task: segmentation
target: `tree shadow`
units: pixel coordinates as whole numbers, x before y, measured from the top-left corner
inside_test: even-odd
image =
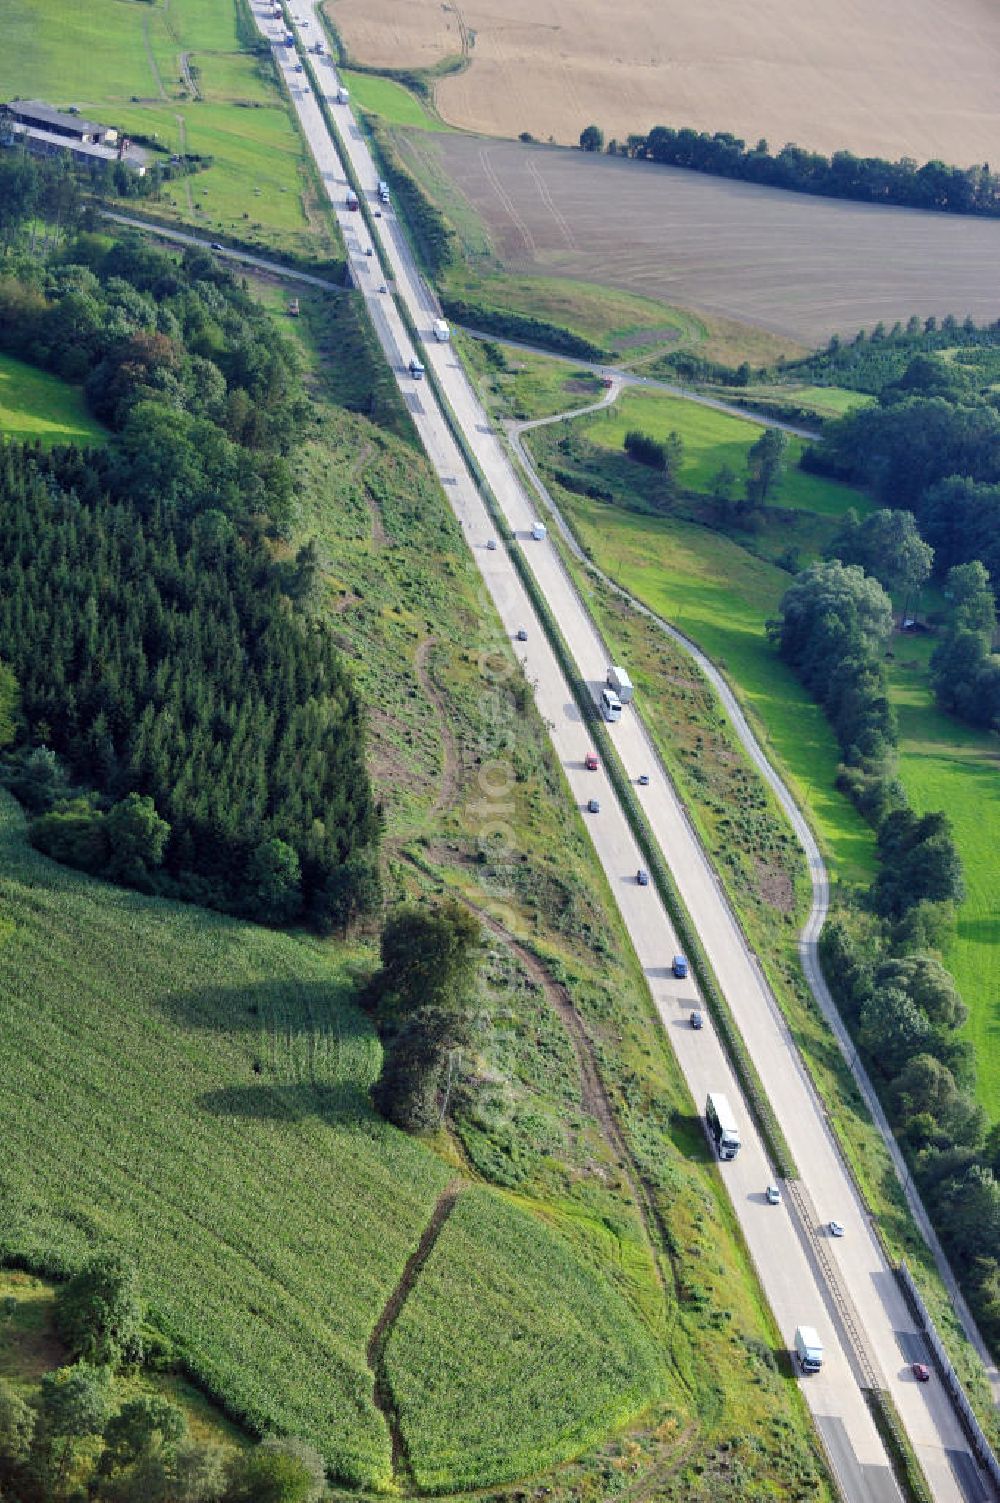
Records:
[[[376,1115],[365,1090],[356,1080],[326,1084],[278,1083],[227,1087],[207,1092],[197,1098],[197,1106],[216,1116],[258,1121],[300,1123],[313,1119],[341,1127],[369,1127]]]
[[[159,990],[153,999],[165,1016],[182,1028],[224,1033],[276,1031],[293,1035],[333,1030],[343,1044],[373,1037],[373,1026],[360,1007],[361,989],[348,982],[316,982],[291,979],[255,981],[244,986],[209,986],[193,989]]]

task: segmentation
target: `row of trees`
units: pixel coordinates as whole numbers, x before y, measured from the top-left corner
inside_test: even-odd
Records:
[[[935,915],[925,911],[921,935],[909,936],[905,927],[877,920],[861,910],[845,910],[825,926],[821,942],[822,961],[830,987],[862,1053],[939,1234],[986,1340],[995,1348],[1000,1342],[1000,1127],[991,1128],[974,1095],[974,1057],[970,1043],[957,1035],[966,1011],[949,975],[926,947],[928,932],[933,933]],[[912,837],[910,810],[879,841],[882,862],[895,860],[893,846]],[[928,816],[928,821],[940,825],[944,816]]]
[[[185,1414],[176,1404],[152,1392],[121,1400],[123,1389],[115,1380],[123,1367],[134,1371],[142,1356],[143,1313],[135,1267],[124,1257],[114,1254],[94,1259],[60,1289],[56,1302],[56,1324],[71,1362],[43,1376],[31,1401],[0,1378],[0,1489],[9,1503],[58,1503],[67,1498],[94,1498],[106,1503],[315,1503],[326,1491],[323,1461],[311,1447],[299,1441],[267,1440],[251,1451],[233,1451],[191,1435]]]
[[[860,157],[849,151],[839,151],[828,157],[790,143],[774,154],[764,138],[752,146],[729,132],[708,133],[688,128],[675,129],[657,124],[646,134],[630,134],[623,144],[614,139],[606,146],[609,153],[808,194],[965,214],[1000,216],[1000,176],[984,164],[962,169],[934,159],[920,166],[910,157],[892,161],[877,157]],[[593,152],[604,150],[604,133],[593,123],[583,129],[578,142],[583,150]]]
[[[365,768],[362,710],[329,631],[293,607],[292,597],[303,587],[295,569],[283,575],[258,536],[242,533],[218,510],[190,519],[165,505],[141,510],[97,495],[89,504],[59,486],[61,460],[10,446],[0,451],[0,652],[19,682],[22,750],[8,764],[7,781],[36,818],[35,841],[57,858],[148,890],[180,895],[280,925],[305,913],[322,928],[341,922],[356,901],[375,901],[374,866],[380,823]],[[71,453],[69,473],[86,461]]]
[[[769,625],[780,651],[827,710],[845,757],[838,780],[877,827],[878,873],[864,901],[842,909],[824,929],[821,946],[825,975],[874,1080],[986,1339],[1000,1341],[1000,1129],[988,1134],[986,1117],[974,1100],[975,1066],[972,1046],[958,1035],[967,1013],[953,981],[936,955],[964,892],[961,864],[947,816],[937,811],[918,816],[908,805],[895,773],[895,723],[882,662],[892,623],[891,602],[878,580],[865,573],[862,563],[870,563],[895,587],[925,575],[931,562],[908,514],[884,512],[846,527],[840,543],[859,562],[823,561],[799,574],[782,601],[780,618]],[[993,605],[983,569],[977,565],[956,573],[954,638],[987,626],[984,594]]]

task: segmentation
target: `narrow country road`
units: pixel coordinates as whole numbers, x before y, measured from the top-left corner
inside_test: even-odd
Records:
[[[210,250],[221,259],[249,266],[266,272],[280,279],[292,281],[334,292],[344,292],[343,285],[294,268],[285,263],[268,259],[238,248],[225,247],[211,241],[204,235],[196,235],[134,216],[104,210],[101,217],[124,226],[141,230],[148,234],[178,244]]]
[[[685,386],[635,374],[626,368],[609,363],[595,362],[551,351],[543,347],[503,336],[494,335],[463,325],[455,325],[465,334],[480,341],[492,341],[552,360],[556,360],[580,370],[587,370],[600,377],[611,377],[624,386],[659,391],[761,426],[774,428],[787,434],[808,441],[816,441],[820,436],[818,430],[772,418]]]
[[[313,62],[334,129],[330,128],[307,75],[296,72],[305,52],[299,16],[308,12],[308,41],[320,33],[317,0],[299,0],[292,13],[301,51],[283,45],[289,10],[275,16],[272,4],[250,0],[251,10],[271,49],[344,235],[350,267],[416,428],[510,637],[523,627],[529,640],[518,647],[555,751],[649,984],[650,993],[696,1104],[722,1089],[739,1108],[743,1145],[736,1159],[718,1167],[786,1349],[800,1323],[818,1326],[826,1349],[822,1370],[800,1385],[841,1492],[852,1503],[895,1503],[900,1494],[861,1386],[873,1382],[890,1392],[936,1498],[943,1503],[980,1503],[989,1496],[941,1385],[914,1382],[909,1363],[922,1341],[885,1257],[758,962],[749,949],[635,708],[610,729],[619,756],[696,925],[802,1174],[779,1208],[768,1205],[763,1191],[774,1173],[715,1029],[691,1030],[687,1016],[700,999],[691,978],[675,979],[670,962],[678,942],[656,889],[635,882],[643,859],[609,777],[584,767],[592,738],[510,556],[519,547],[584,679],[596,694],[607,673],[608,653],[550,538],[531,539],[539,502],[525,490],[452,348],[432,337],[438,302],[416,268],[402,227],[391,208],[379,209],[376,167],[327,56]],[[496,548],[496,527],[446,416],[443,399],[487,480],[511,534]],[[352,208],[342,149],[364,196],[367,214]],[[435,385],[409,370],[417,354],[434,373]],[[833,1241],[826,1229],[831,1217],[845,1224],[846,1236]],[[403,306],[419,332],[415,345],[400,311]],[[391,283],[381,284],[380,256],[390,269]],[[600,799],[599,813],[585,812],[592,797]]]

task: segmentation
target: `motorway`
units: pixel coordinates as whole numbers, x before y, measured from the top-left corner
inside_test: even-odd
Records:
[[[737,1159],[719,1167],[786,1347],[800,1322],[817,1326],[827,1348],[824,1368],[801,1384],[844,1496],[853,1503],[883,1503],[900,1497],[859,1383],[876,1381],[892,1394],[937,1500],[976,1503],[989,1497],[941,1385],[916,1383],[908,1368],[923,1346],[783,1021],[754,956],[749,953],[706,857],[634,709],[609,731],[630,778],[648,772],[651,784],[637,791],[732,1008],[801,1172],[801,1184],[787,1186],[783,1205],[768,1206],[763,1191],[774,1175],[715,1030],[692,1031],[686,1018],[698,999],[692,982],[674,980],[669,964],[677,943],[655,887],[638,887],[634,875],[644,862],[606,774],[583,768],[591,738],[505,547],[486,549],[496,530],[428,382],[414,382],[405,370],[413,353],[433,365],[434,372],[505,514],[517,547],[521,547],[585,680],[596,690],[604,683],[608,654],[551,541],[530,540],[536,508],[515,473],[452,349],[431,338],[437,303],[417,271],[401,227],[389,210],[377,223],[381,248],[391,269],[392,290],[407,306],[425,345],[414,351],[392,292],[382,292],[382,274],[363,215],[347,210],[347,176],[306,75],[295,72],[296,52],[280,44],[286,30],[268,5],[255,0],[252,9],[282,68],[295,110],[342,228],[352,269],[417,429],[508,633],[527,628],[528,643],[518,647],[574,799],[584,812],[590,796],[600,798],[600,814],[581,813],[648,980],[655,1005],[699,1109],[709,1090],[722,1090],[738,1105],[744,1144]],[[336,104],[336,73],[326,56],[315,66],[356,175],[374,209],[377,172],[348,105]],[[322,34],[316,15],[302,1],[292,8],[305,46]],[[824,1229],[833,1216],[845,1225],[846,1236],[834,1241]]]

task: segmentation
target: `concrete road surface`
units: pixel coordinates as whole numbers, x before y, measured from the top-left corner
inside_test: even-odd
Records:
[[[634,877],[643,860],[606,774],[584,770],[591,738],[505,548],[486,549],[495,528],[427,382],[414,382],[404,370],[414,351],[393,298],[376,290],[382,281],[363,215],[347,210],[347,176],[310,87],[293,71],[288,49],[275,45],[275,55],[288,80],[293,103],[345,235],[352,266],[429,458],[440,476],[499,614],[511,635],[527,626],[529,642],[517,646],[574,798],[583,811],[590,796],[600,797],[601,813],[582,815],[646,975],[658,1011],[699,1110],[709,1090],[723,1090],[737,1107],[744,1144],[738,1157],[720,1168],[786,1347],[800,1322],[817,1326],[827,1350],[823,1370],[802,1384],[845,1498],[877,1503],[900,1496],[855,1374],[860,1355],[891,1391],[937,1499],[963,1503],[976,1469],[941,1387],[912,1381],[901,1344],[917,1334],[871,1229],[778,1010],[634,709],[609,731],[631,778],[648,771],[652,782],[639,792],[646,814],[695,921],[797,1161],[808,1195],[800,1204],[789,1194],[779,1208],[766,1205],[763,1192],[773,1173],[714,1029],[692,1030],[685,1019],[699,999],[691,980],[675,981],[668,966],[678,944],[654,886],[639,888]],[[419,357],[431,364],[513,530],[586,681],[597,690],[609,666],[606,651],[551,542],[529,539],[535,506],[519,482],[450,346],[433,341],[431,326],[438,305],[418,272],[394,213],[386,211],[377,226],[398,296],[406,303],[424,341]],[[378,173],[347,105],[336,104],[337,79],[328,57],[314,63],[358,180],[374,205]],[[253,11],[263,33],[277,45],[285,30],[257,0]],[[846,1236],[834,1242],[820,1224],[832,1216],[845,1223]]]

